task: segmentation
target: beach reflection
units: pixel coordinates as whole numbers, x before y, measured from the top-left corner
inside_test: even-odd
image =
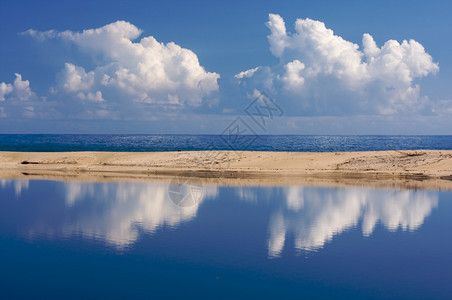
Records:
[[[380,190],[355,188],[339,189],[331,189],[296,187],[288,187],[284,189],[285,204],[272,214],[269,227],[268,250],[269,257],[277,257],[281,255],[286,241],[286,237],[290,232],[295,238],[294,244],[296,249],[310,251],[316,250],[322,247],[335,236],[353,227],[360,226],[365,237],[372,234],[377,223],[381,223],[390,231],[395,231],[399,228],[405,230],[414,231],[422,225],[425,219],[438,204],[438,193],[433,191],[405,190]]]

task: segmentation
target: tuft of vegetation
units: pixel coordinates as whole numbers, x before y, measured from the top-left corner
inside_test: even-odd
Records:
[[[415,150],[407,150],[410,151],[414,151],[414,153],[405,152],[398,150],[394,149],[391,145],[388,144],[389,147],[394,151],[406,157],[410,157],[421,156],[427,154],[424,152],[418,152]]]
[[[37,162],[23,161],[20,163],[25,165],[28,164],[40,164]]]

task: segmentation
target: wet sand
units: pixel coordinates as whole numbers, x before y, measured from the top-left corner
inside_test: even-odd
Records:
[[[329,152],[303,152],[215,151],[151,152],[0,152],[0,179],[40,179],[92,181],[169,181],[176,177],[194,177],[201,178],[203,182],[221,185],[299,185],[322,186],[363,186],[432,189],[445,189],[452,190],[452,150],[418,150],[414,151]]]

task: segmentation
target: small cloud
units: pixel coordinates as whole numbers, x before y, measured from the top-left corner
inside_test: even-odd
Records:
[[[228,108],[224,108],[222,111],[222,113],[226,114],[230,114],[230,113],[234,112],[234,109]]]
[[[444,100],[441,100],[434,103],[432,108],[432,112],[441,116],[448,116],[446,115],[452,116],[452,99],[448,99]]]
[[[103,102],[105,101],[102,96],[102,93],[99,91],[94,92],[96,93],[89,92],[85,93],[81,92],[78,93],[77,96],[79,99],[84,101],[85,100],[95,102]]]
[[[3,83],[0,83],[0,101],[5,101],[5,96],[9,94],[13,91],[13,86],[10,84],[6,84],[5,82],[1,82]]]
[[[5,108],[0,106],[0,118],[4,118],[8,115],[5,113]]]
[[[33,106],[26,106],[24,109],[24,115],[27,117],[34,117],[35,115],[35,110]]]
[[[51,30],[43,32],[38,31],[33,29],[30,29],[20,33],[20,35],[28,35],[37,40],[42,41],[50,39],[53,39],[58,37],[59,33],[54,30]]]
[[[238,79],[247,78],[252,77],[254,73],[260,69],[260,67],[258,67],[244,71],[241,72],[235,75],[234,77]]]
[[[15,73],[16,78],[13,84],[7,83],[4,82],[0,83],[0,101],[10,100],[10,101],[14,100],[27,101],[31,99],[36,97],[35,93],[30,90],[30,84],[28,80],[22,80],[21,74]]]

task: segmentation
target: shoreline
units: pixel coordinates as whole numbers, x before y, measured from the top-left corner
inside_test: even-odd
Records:
[[[205,184],[228,185],[300,185],[394,187],[400,188],[452,190],[452,150],[411,150],[407,151],[330,152],[313,152],[213,151],[151,152],[0,152],[0,179],[37,179],[91,181],[160,181],[167,182],[176,177],[199,177]]]

